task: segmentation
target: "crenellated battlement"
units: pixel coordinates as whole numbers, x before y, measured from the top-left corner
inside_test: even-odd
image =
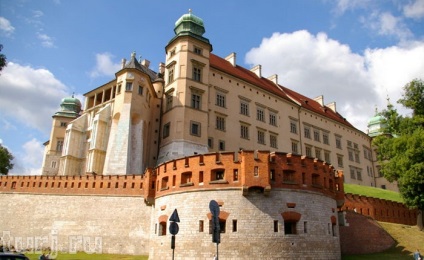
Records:
[[[200,155],[195,155],[174,160],[163,163],[156,168],[156,182],[150,186],[155,188],[155,196],[159,197],[174,193],[192,191],[200,189],[212,190],[217,189],[240,189],[242,195],[246,195],[250,192],[263,192],[265,196],[273,189],[294,189],[317,192],[336,199],[341,207],[343,200],[343,173],[327,163],[313,158],[285,153],[280,153],[265,151],[240,151],[238,152],[215,153]],[[149,183],[154,180],[150,178]]]
[[[0,192],[34,193],[45,194],[74,195],[102,195],[125,196],[142,196],[143,184],[143,175],[111,175],[107,176],[103,175],[87,175],[83,176],[0,176]]]
[[[348,211],[353,211],[360,214],[370,217],[378,221],[388,222],[409,225],[416,225],[418,212],[419,211],[407,208],[404,204],[398,202],[392,201],[376,198],[368,197],[355,194],[347,193],[345,196],[345,203],[341,210]]]

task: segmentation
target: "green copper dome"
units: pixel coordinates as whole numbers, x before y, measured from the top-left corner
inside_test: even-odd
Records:
[[[70,96],[72,97],[67,97],[62,99],[61,104],[60,103],[61,110],[55,113],[55,116],[76,117],[77,117],[81,111],[81,105],[82,107],[80,100],[74,97],[74,95]]]
[[[204,24],[202,19],[194,15],[190,9],[189,13],[182,16],[176,21],[174,31],[176,35],[180,35],[190,33],[200,36],[202,36],[205,32]]]
[[[372,137],[374,137],[383,134],[383,132],[382,132],[385,126],[384,118],[376,109],[375,116],[371,118],[370,119],[368,122],[368,135]]]

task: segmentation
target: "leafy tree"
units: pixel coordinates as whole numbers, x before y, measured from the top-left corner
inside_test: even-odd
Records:
[[[14,164],[11,163],[14,158],[14,156],[9,152],[7,148],[0,144],[0,174],[2,174],[7,175],[10,169],[11,170],[13,168]]]
[[[377,149],[378,159],[381,166],[381,171],[385,178],[389,180],[398,182],[400,192],[407,206],[411,208],[416,208],[422,212],[424,209],[424,81],[416,79],[405,85],[403,97],[397,102],[408,108],[412,109],[413,113],[411,117],[404,117],[398,114],[395,108],[389,103],[386,109],[380,113],[385,119],[385,124],[384,135],[379,136],[374,139],[373,143]],[[422,218],[420,222],[422,227]]]
[[[6,60],[7,60],[6,56],[5,55],[0,53],[0,72],[3,68],[3,67],[7,66]],[[2,43],[1,45],[0,43],[0,52],[2,51],[3,47]]]

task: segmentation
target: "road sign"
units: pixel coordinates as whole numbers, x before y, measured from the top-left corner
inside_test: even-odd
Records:
[[[169,221],[177,222],[181,222],[180,221],[177,210],[176,208],[169,219]]]
[[[178,234],[179,228],[178,224],[175,222],[170,222],[169,231],[172,235],[174,235]]]

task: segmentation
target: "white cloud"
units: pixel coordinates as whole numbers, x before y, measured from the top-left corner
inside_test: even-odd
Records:
[[[3,17],[0,17],[0,31],[1,31],[5,34],[3,35],[9,36],[14,32],[15,28],[11,25],[10,21]]]
[[[336,4],[335,10],[334,10],[338,15],[345,13],[346,11],[355,9],[360,8],[364,8],[369,7],[372,2],[373,1],[367,0],[335,0]]]
[[[4,118],[13,119],[33,129],[37,129],[46,134],[50,133],[51,121],[51,116],[59,110],[60,100],[69,95],[68,88],[62,83],[49,71],[45,69],[36,69],[29,66],[23,66],[9,61],[7,68],[5,67],[0,78],[0,109],[3,119],[3,123],[10,122]]]
[[[246,62],[251,65],[262,64],[264,77],[273,74],[279,74],[279,83],[302,94],[312,98],[324,94],[326,104],[336,100],[338,111],[360,130],[365,131],[367,122],[374,114],[376,105],[381,109],[386,107],[387,103],[386,98],[389,93],[393,104],[399,99],[403,86],[414,78],[424,78],[424,42],[417,42],[402,46],[382,49],[371,49],[366,51],[364,55],[353,53],[349,47],[329,38],[323,33],[313,35],[306,31],[298,31],[284,34],[275,33],[269,38],[264,38],[259,47],[251,49],[246,55]]]
[[[91,76],[90,77],[94,78],[102,76],[114,76],[116,72],[120,69],[121,65],[120,63],[113,63],[112,58],[115,57],[111,54],[106,52],[102,53],[96,54],[96,65],[89,74]]]
[[[53,40],[53,38],[45,34],[39,33],[37,33],[37,37],[40,41],[41,39],[41,43],[43,47],[50,48],[55,47]]]
[[[39,10],[36,10],[31,13],[33,13],[33,17],[35,18],[39,18],[43,16],[45,14],[43,12]]]
[[[408,4],[403,7],[403,12],[406,17],[410,18],[419,19],[424,17],[424,0],[416,0],[413,2]]]
[[[10,173],[12,175],[41,175],[41,163],[43,159],[43,153],[44,147],[41,142],[40,142],[34,138],[22,145],[23,151],[22,155],[21,153],[14,154],[14,161],[13,159],[14,166]]]
[[[406,25],[401,17],[394,17],[391,13],[387,12],[381,12],[376,11],[366,16],[361,16],[360,20],[365,27],[370,29],[380,35],[385,36],[391,36],[395,37],[401,41],[405,41],[412,38],[413,34]]]

